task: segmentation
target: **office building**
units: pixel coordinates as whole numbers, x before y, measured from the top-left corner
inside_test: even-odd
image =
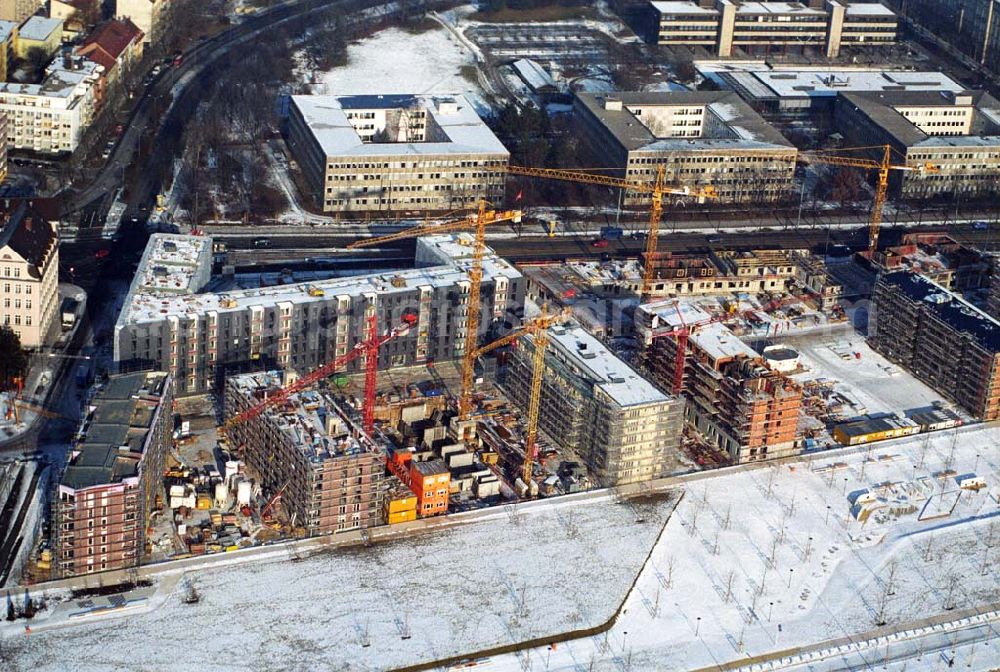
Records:
[[[173,425],[171,378],[163,372],[147,372],[111,377],[90,403],[89,411],[80,428],[80,438],[71,451],[68,464],[58,479],[53,497],[51,532],[54,556],[53,569],[58,576],[66,577],[138,566],[145,553],[147,521],[156,504],[156,497],[163,494],[163,476],[166,456],[170,448]]]
[[[930,171],[890,171],[890,189],[905,198],[924,199],[939,196],[970,198],[982,198],[997,194],[1000,186],[1000,103],[985,91],[940,92],[926,91],[885,91],[877,93],[849,93],[840,95],[835,103],[834,124],[849,146],[868,147],[890,144],[894,151],[894,161],[904,157],[908,166],[932,166]]]
[[[619,169],[618,176],[641,182],[654,182],[659,167],[664,167],[666,184],[694,188],[711,186],[717,191],[719,203],[766,203],[780,200],[788,196],[793,186],[796,148],[734,93],[725,91],[681,92],[623,92],[611,94],[578,93],[574,103],[574,116],[586,148],[595,164]],[[641,205],[650,203],[650,194],[626,190],[622,199],[625,205]]]
[[[50,344],[58,334],[60,322],[58,288],[59,264],[58,237],[54,225],[37,214],[22,200],[10,211],[0,214],[3,227],[0,231],[0,315],[3,325],[13,330],[19,337],[23,347],[34,349]]]
[[[995,0],[894,0],[900,15],[924,30],[926,35],[941,42],[968,58],[970,62],[983,66],[995,72],[1000,72],[1000,7]]]
[[[304,529],[307,535],[329,534],[384,524],[382,481],[385,470],[384,449],[378,449],[360,428],[356,413],[352,414],[329,392],[317,388],[298,392],[232,428],[230,436],[250,475],[258,481],[263,499],[269,501],[280,492],[282,509],[289,527]],[[282,387],[286,377],[281,371],[230,376],[226,384],[225,413],[230,417],[255,404]]]
[[[899,365],[980,420],[991,421],[1000,417],[1000,322],[930,279],[908,270],[880,273],[874,288],[869,312],[868,343],[879,353]]]
[[[666,394],[644,379],[594,337],[578,326],[554,326],[549,329],[540,402],[539,428],[545,435],[578,453],[586,463],[595,479],[605,487],[649,480],[667,475],[671,459],[679,449],[683,428],[683,400]],[[535,341],[530,334],[520,339],[504,384],[513,401],[525,410],[529,401]]]
[[[897,18],[892,11],[878,3],[845,2],[833,0],[809,0],[805,2],[755,2],[739,0],[676,0],[651,2],[659,44],[669,46],[699,46],[722,58],[745,54],[798,53],[810,48],[830,58],[838,57],[843,48],[891,44],[896,40]]]
[[[379,212],[453,210],[472,207],[483,198],[496,205],[502,200],[509,154],[464,96],[384,95],[355,96],[292,96],[287,133],[289,147],[308,181],[315,204],[325,212]]]
[[[367,337],[367,316],[377,314],[379,329],[385,331],[406,319],[413,324],[409,332],[385,344],[379,351],[379,368],[416,365],[462,357],[465,344],[465,326],[472,247],[470,234],[425,237],[418,240],[414,269],[219,293],[200,291],[211,277],[212,241],[209,237],[154,234],[147,245],[115,328],[114,357],[121,369],[162,368],[175,376],[178,395],[202,393],[215,388],[226,373],[277,368],[307,372],[347,353]],[[482,330],[486,332],[504,320],[513,322],[523,308],[524,279],[512,265],[488,251],[483,262],[482,303]],[[345,370],[358,371],[361,362],[355,360]]]

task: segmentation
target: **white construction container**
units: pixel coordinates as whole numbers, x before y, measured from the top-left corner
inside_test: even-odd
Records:
[[[237,487],[237,502],[239,506],[249,505],[251,500],[251,485],[249,481],[241,481]]]
[[[225,508],[229,500],[229,493],[228,489],[224,483],[217,483],[215,486],[215,495],[214,497],[216,506],[220,508]]]
[[[226,482],[232,482],[232,478],[239,473],[240,463],[239,461],[231,460],[225,463],[225,470],[224,477]]]

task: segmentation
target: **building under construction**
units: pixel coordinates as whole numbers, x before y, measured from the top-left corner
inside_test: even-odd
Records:
[[[363,432],[360,426],[330,392],[316,388],[295,393],[230,428],[230,436],[250,475],[257,479],[265,503],[261,512],[270,514],[279,501],[284,522],[293,530],[302,529],[308,535],[330,534],[383,524],[382,480],[385,472],[384,455]],[[227,381],[225,405],[228,418],[257,404],[282,387],[283,375],[280,371],[231,376]]]
[[[413,328],[379,350],[378,369],[462,358],[466,341],[465,330],[473,250],[468,234],[430,236],[417,239],[415,267],[393,273],[377,273],[305,283],[214,293],[201,291],[211,276],[212,238],[155,233],[150,239],[116,325],[114,347],[115,359],[122,371],[149,367],[168,371],[175,378],[178,395],[196,394],[220,388],[225,374],[280,369],[308,372],[347,353],[366,338],[368,316],[374,313],[381,331],[405,320]],[[481,328],[484,332],[505,321],[516,322],[523,309],[524,279],[512,265],[487,249],[482,262]],[[360,361],[348,365],[347,372],[361,370]]]
[[[556,441],[580,454],[599,483],[610,486],[649,480],[667,475],[670,456],[679,449],[683,428],[683,400],[666,394],[644,379],[594,337],[580,327],[556,325],[548,329],[549,342],[545,352],[545,364],[540,401],[539,429]],[[520,339],[506,377],[505,387],[514,402],[522,408],[528,408],[533,366],[534,340],[530,334]]]
[[[171,444],[172,418],[172,381],[166,373],[150,372],[112,376],[91,402],[91,411],[83,421],[66,468],[57,481],[53,498],[51,533],[54,552],[54,575],[64,577],[138,566],[144,554],[147,520],[162,492],[162,478],[166,456]]]
[[[1000,418],[1000,322],[930,279],[910,271],[880,273],[874,288],[869,316],[868,342],[879,353],[904,367],[915,376],[980,419],[988,422]]]
[[[735,463],[785,457],[798,454],[801,450],[798,427],[802,406],[802,389],[783,374],[769,368],[764,358],[708,313],[692,304],[673,301],[662,301],[639,306],[636,315],[636,326],[642,342],[642,359],[656,382],[665,388],[684,393],[687,398],[686,417],[689,425],[714,447],[724,452]]]

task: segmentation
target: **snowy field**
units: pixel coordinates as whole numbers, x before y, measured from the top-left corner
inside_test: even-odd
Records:
[[[473,54],[453,33],[442,27],[416,34],[397,28],[386,29],[369,38],[351,44],[348,49],[349,63],[322,74],[318,82],[313,85],[313,94],[346,95],[369,94],[465,94],[480,113],[484,112],[480,86],[462,74],[463,67],[467,73],[475,73],[475,59]]]
[[[614,615],[674,506],[662,498],[624,505],[603,496],[587,495],[584,502],[574,497],[493,511],[475,523],[366,548],[324,551],[294,563],[287,557],[189,573],[202,597],[197,605],[183,604],[179,587],[165,599],[154,598],[152,611],[87,623],[58,622],[58,614],[33,623],[30,636],[19,632],[22,626],[0,623],[1,646],[14,665],[3,670],[64,670],[71,659],[75,670],[230,670],[249,664],[256,670],[381,670],[600,624]],[[141,665],[132,656],[141,650]],[[175,584],[166,576],[163,586]]]
[[[905,624],[995,603],[1000,585],[996,563],[1000,550],[999,484],[998,479],[1000,429],[978,426],[934,435],[930,444],[922,437],[881,444],[867,451],[820,456],[806,462],[715,477],[691,483],[614,627],[605,635],[572,641],[551,652],[545,648],[492,659],[487,670],[685,670],[703,668],[795,647],[856,636],[879,627]],[[894,642],[889,656],[905,661],[891,669],[946,669],[937,654],[926,656],[939,632],[925,638]],[[881,647],[877,646],[839,667],[850,656],[844,652],[808,666],[789,663],[787,670],[882,669]],[[1000,665],[1000,642],[980,643],[972,664],[962,669],[993,669]],[[984,490],[960,490],[954,477],[936,477],[942,470],[960,474],[976,472],[987,481]],[[850,500],[862,501],[866,490],[877,500],[864,524],[851,515]],[[979,630],[979,638],[996,637],[996,626]]]
[[[941,395],[871,349],[860,334],[838,335],[828,337],[812,337],[788,341],[800,352],[800,360],[806,371],[792,377],[799,382],[818,380],[837,381],[833,389],[850,400],[859,414],[893,413],[927,407],[944,400]]]

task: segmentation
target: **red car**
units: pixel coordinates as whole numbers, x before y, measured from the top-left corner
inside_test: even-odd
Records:
[[[605,248],[609,246],[609,241],[605,239],[598,239],[592,243],[592,247],[599,248]]]
[[[109,249],[99,249],[95,254],[96,259],[102,259],[107,257],[111,254]]]

